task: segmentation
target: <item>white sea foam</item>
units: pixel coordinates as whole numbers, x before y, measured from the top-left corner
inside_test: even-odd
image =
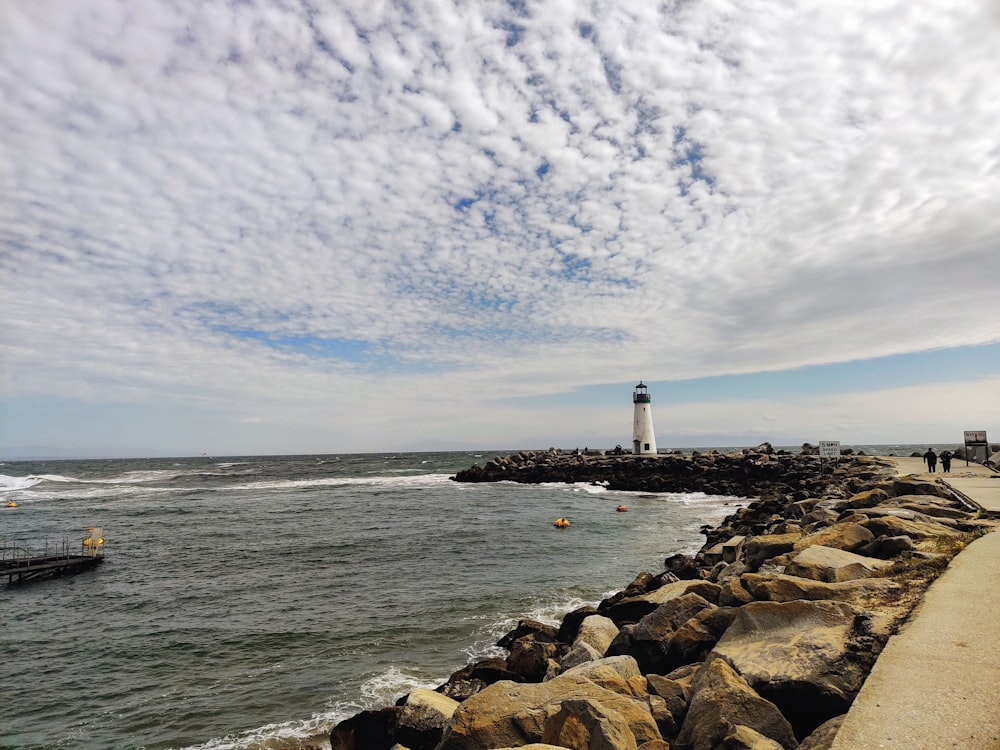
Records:
[[[23,477],[19,477],[4,475],[0,475],[0,491],[8,492],[26,489],[45,481],[45,477],[32,475]]]
[[[262,750],[268,748],[288,747],[289,743],[315,745],[325,750],[330,747],[327,737],[332,726],[345,716],[337,718],[323,714],[316,714],[308,720],[268,724],[256,729],[211,740],[206,743],[187,747],[183,750]]]
[[[226,490],[275,490],[345,486],[357,487],[370,486],[382,486],[394,489],[438,486],[450,482],[450,474],[422,474],[413,476],[334,477],[305,479],[262,481],[230,486]]]

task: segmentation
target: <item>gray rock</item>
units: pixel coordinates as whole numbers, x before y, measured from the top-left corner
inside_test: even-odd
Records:
[[[735,725],[746,726],[778,742],[780,747],[790,750],[797,746],[792,727],[775,705],[758,694],[745,679],[728,664],[725,659],[713,658],[705,663],[699,671],[692,686],[692,699],[676,742],[677,750],[717,750]]]
[[[846,712],[865,679],[874,659],[867,637],[868,620],[861,611],[846,603],[829,601],[799,601],[786,602],[753,602],[740,607],[734,621],[712,652],[728,660],[760,695],[776,704],[793,725],[798,736],[805,736],[826,720]]]

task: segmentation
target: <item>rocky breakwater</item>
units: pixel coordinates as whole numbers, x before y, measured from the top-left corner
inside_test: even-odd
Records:
[[[453,477],[457,482],[486,482],[509,481],[524,483],[560,482],[601,484],[612,490],[659,492],[704,492],[709,494],[782,499],[790,495],[803,499],[839,491],[846,484],[852,482],[856,485],[892,474],[892,466],[863,455],[844,455],[838,463],[828,460],[824,463],[813,452],[792,453],[774,450],[766,443],[756,448],[733,453],[701,452],[639,456],[628,454],[567,454],[555,449],[544,452],[523,451],[509,456],[497,456],[482,466],[477,464]]]
[[[889,636],[896,631],[929,584],[967,542],[993,527],[942,484],[895,477],[885,461],[855,456],[818,482],[799,471],[784,479],[768,474],[767,497],[752,502],[706,533],[708,541],[696,555],[667,557],[662,571],[640,573],[628,587],[598,605],[569,612],[558,626],[525,620],[499,642],[509,655],[468,664],[435,690],[416,689],[389,708],[363,712],[338,724],[331,733],[332,750],[494,750],[517,747],[585,750],[812,750],[829,747],[845,714]]]

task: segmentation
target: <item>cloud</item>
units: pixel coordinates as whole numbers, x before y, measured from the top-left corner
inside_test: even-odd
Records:
[[[972,1],[925,7],[902,2],[666,4],[637,8],[612,3],[458,4],[341,3],[335,6],[57,0],[5,6],[0,30],[0,186],[3,388],[10,398],[51,395],[141,403],[159,399],[245,412],[247,402],[289,414],[322,402],[333,419],[357,414],[371,389],[395,396],[386,421],[413,414],[460,421],[462,405],[630,379],[662,380],[781,369],[998,341],[988,310],[1000,266],[996,133],[1000,94],[988,29],[1000,26],[996,13]]]

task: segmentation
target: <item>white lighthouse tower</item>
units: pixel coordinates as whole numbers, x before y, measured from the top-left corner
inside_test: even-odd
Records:
[[[633,454],[638,455],[657,455],[657,449],[654,432],[651,408],[651,399],[647,391],[647,386],[640,382],[636,387],[633,395],[634,411],[633,440]]]

